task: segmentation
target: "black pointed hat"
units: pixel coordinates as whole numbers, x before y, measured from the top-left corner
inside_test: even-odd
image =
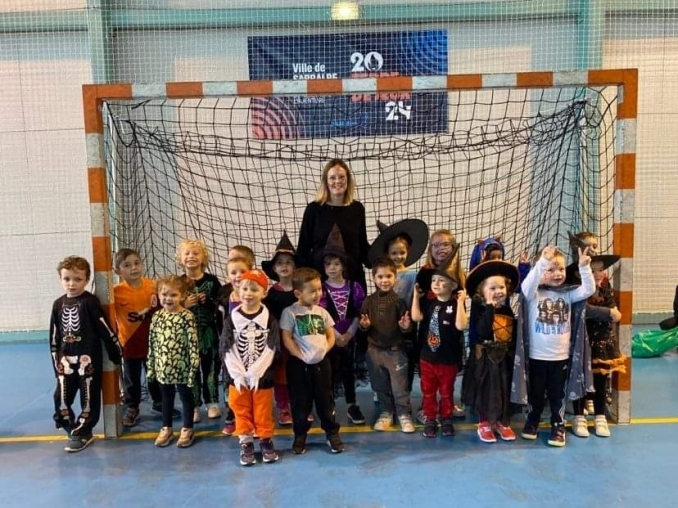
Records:
[[[568,231],[569,244],[571,252],[572,263],[578,264],[579,260],[579,249],[583,250],[589,247],[584,240],[579,238]]]
[[[434,268],[424,268],[420,269],[416,277],[416,282],[419,287],[419,290],[425,294],[431,290],[431,283],[433,275],[441,275],[450,279],[459,284],[449,272],[449,267],[457,255],[459,248],[459,244],[455,243],[452,248],[451,252],[443,262],[438,266]],[[453,291],[455,291],[460,288],[453,288]]]
[[[262,269],[269,278],[277,281],[279,278],[273,269],[278,255],[283,254],[287,254],[292,256],[296,264],[297,262],[296,251],[285,230],[283,234],[277,245],[271,260],[262,262],[261,265]]]
[[[377,226],[379,230],[379,235],[372,244],[368,252],[368,259],[371,264],[377,258],[386,256],[389,244],[394,239],[398,237],[403,237],[408,244],[408,255],[403,265],[408,266],[416,262],[423,254],[427,248],[429,232],[428,227],[424,222],[418,219],[405,219],[388,226],[377,220]]]
[[[591,263],[596,262],[602,262],[603,266],[603,270],[608,268],[620,260],[622,256],[616,255],[595,255],[591,257]]]
[[[347,255],[345,251],[344,243],[339,226],[335,223],[332,228],[327,239],[325,246],[322,252],[322,257],[329,256],[336,256],[342,259],[345,263],[347,259]]]
[[[515,290],[519,281],[519,272],[516,266],[502,260],[493,260],[481,263],[468,273],[466,281],[466,290],[469,296],[473,296],[476,292],[480,284],[486,279],[493,276],[502,276],[506,278],[508,282],[507,287],[508,295],[512,294]]]

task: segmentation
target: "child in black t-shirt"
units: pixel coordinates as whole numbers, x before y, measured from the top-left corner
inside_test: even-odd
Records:
[[[415,286],[411,312],[413,321],[420,322],[421,351],[420,356],[420,379],[422,395],[422,409],[426,418],[424,437],[437,437],[437,428],[436,415],[439,414],[442,422],[442,436],[452,436],[455,432],[453,424],[454,401],[453,396],[455,379],[463,360],[463,331],[467,325],[467,316],[465,308],[466,292],[460,288],[444,266],[438,269],[432,269],[431,280],[431,289],[436,299],[421,298],[418,285]],[[438,392],[440,396],[439,404],[437,398]]]

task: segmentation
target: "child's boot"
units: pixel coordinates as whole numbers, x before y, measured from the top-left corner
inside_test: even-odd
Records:
[[[602,437],[610,437],[611,434],[607,423],[605,415],[595,415],[595,432],[597,436]]]
[[[590,436],[587,425],[587,421],[585,417],[580,415],[576,415],[572,423],[572,428],[573,434],[579,437],[586,438]]]

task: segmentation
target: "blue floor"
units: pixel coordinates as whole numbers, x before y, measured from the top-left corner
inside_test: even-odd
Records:
[[[612,437],[580,439],[568,433],[567,447],[557,450],[546,445],[544,431],[537,442],[519,441],[490,445],[479,443],[472,424],[459,419],[456,437],[430,439],[398,432],[379,433],[346,425],[342,430],[347,452],[332,456],[319,432],[309,436],[309,451],[303,456],[292,456],[290,431],[283,431],[274,439],[282,455],[280,463],[243,468],[237,464],[238,439],[221,437],[217,420],[198,424],[199,438],[191,449],[154,448],[152,440],[160,424],[145,408],[143,423],[118,441],[98,439],[87,450],[75,455],[62,452],[66,440],[55,431],[51,418],[53,381],[47,344],[0,344],[0,385],[6,398],[0,412],[0,488],[3,506],[230,506],[373,507],[452,506],[461,503],[477,506],[641,506],[675,506],[675,464],[678,453],[675,423],[655,423],[665,421],[678,422],[678,355],[670,353],[660,358],[633,361],[633,426],[611,426]],[[370,392],[360,392],[360,405],[375,418]],[[340,420],[345,423],[344,409],[339,405]]]

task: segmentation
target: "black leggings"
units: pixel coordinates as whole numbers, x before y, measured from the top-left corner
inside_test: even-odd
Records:
[[[356,404],[355,373],[355,341],[351,340],[345,347],[340,347],[336,346],[331,349],[328,354],[331,364],[333,386],[340,382],[343,386],[345,395],[345,400],[348,405]]]
[[[160,384],[160,389],[162,396],[162,426],[172,428],[172,420],[174,405],[175,394],[178,390],[182,405],[183,428],[194,428],[193,415],[195,407],[195,402],[192,389],[185,384]]]
[[[606,410],[607,380],[608,376],[604,374],[593,374],[593,384],[595,392],[592,394],[594,403],[595,415],[606,415]],[[580,399],[573,402],[573,410],[575,415],[583,415],[583,411],[585,407],[586,398]]]

